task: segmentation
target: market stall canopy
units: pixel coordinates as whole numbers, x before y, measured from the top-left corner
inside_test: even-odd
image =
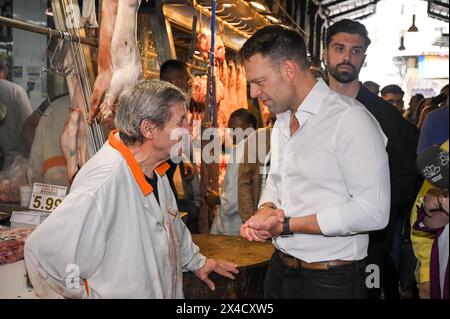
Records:
[[[344,19],[350,19],[357,20],[364,19],[376,13],[376,5],[380,0],[319,0],[315,2],[320,5],[327,18],[331,22],[335,22]]]
[[[241,0],[226,0],[222,1],[218,1],[216,14],[217,18],[218,31],[227,47],[237,51],[241,48],[243,44],[254,32],[263,27],[270,24],[269,19],[260,13],[245,1]],[[211,10],[211,0],[185,1],[173,0],[165,1],[164,10],[164,15],[170,22],[188,30],[192,29],[192,22],[193,16],[199,16],[197,30],[202,26],[209,28],[210,24]]]
[[[433,18],[447,22],[449,22],[449,0],[428,0],[428,6],[427,11],[429,16]]]

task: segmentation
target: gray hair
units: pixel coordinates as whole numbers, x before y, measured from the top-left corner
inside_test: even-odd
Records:
[[[187,100],[185,94],[178,88],[170,83],[158,80],[143,80],[135,86],[127,89],[121,94],[118,100],[117,111],[115,119],[115,124],[120,133],[120,137],[126,145],[132,145],[136,144],[140,145],[144,142],[144,138],[140,128],[142,121],[148,119],[159,127],[163,127],[172,115],[171,107],[176,103],[181,102],[185,103]]]

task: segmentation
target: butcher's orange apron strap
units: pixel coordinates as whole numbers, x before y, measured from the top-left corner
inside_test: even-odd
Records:
[[[46,173],[49,169],[60,166],[66,166],[66,161],[64,157],[62,156],[56,156],[48,159],[43,163],[42,168],[43,172]]]
[[[88,280],[87,279],[83,279],[84,283],[84,285],[87,297],[89,300],[90,295],[90,291],[88,283]]]

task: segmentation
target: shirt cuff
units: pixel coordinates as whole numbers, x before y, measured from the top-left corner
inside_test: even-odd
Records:
[[[345,235],[346,231],[345,232],[344,226],[339,214],[339,208],[334,206],[333,208],[325,210],[327,211],[318,212],[316,216],[321,232],[326,236],[340,236]]]
[[[260,207],[262,204],[270,202],[275,204],[278,208],[279,204],[275,196],[271,196],[273,195],[269,193],[266,193],[261,196],[257,207]]]
[[[199,253],[184,267],[183,271],[194,271],[204,266],[206,262],[206,257],[200,253]]]

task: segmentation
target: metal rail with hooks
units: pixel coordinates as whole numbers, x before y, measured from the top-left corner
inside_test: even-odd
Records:
[[[50,36],[54,38],[59,38],[68,40],[95,47],[99,46],[96,41],[82,37],[79,37],[78,35],[47,27],[45,27],[30,23],[5,17],[0,17],[0,24],[13,28],[19,29],[31,32]]]

